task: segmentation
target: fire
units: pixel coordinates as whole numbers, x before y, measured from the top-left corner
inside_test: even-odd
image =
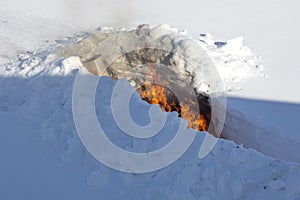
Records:
[[[151,104],[156,104],[160,105],[160,106],[163,111],[170,112],[174,111],[178,112],[180,117],[184,118],[188,123],[188,128],[192,128],[199,131],[208,131],[208,123],[205,116],[200,114],[196,108],[195,110],[196,103],[191,101],[187,100],[183,102],[178,102],[178,100],[173,93],[163,86],[155,83],[156,82],[160,82],[161,80],[160,74],[157,73],[155,67],[152,66],[152,64],[149,64],[148,69],[149,74],[152,79],[152,83],[147,82],[141,83],[137,90],[143,100],[144,100]]]

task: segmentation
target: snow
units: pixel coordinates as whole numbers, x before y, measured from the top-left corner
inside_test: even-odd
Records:
[[[263,77],[263,66],[259,64],[259,58],[253,54],[250,49],[244,45],[241,37],[234,38],[222,43],[214,41],[212,37],[208,34],[201,34],[200,37],[193,39],[187,36],[187,33],[179,30],[167,24],[162,24],[152,28],[147,25],[138,26],[136,30],[130,32],[116,29],[98,29],[98,31],[89,33],[84,36],[80,35],[78,39],[72,39],[69,44],[62,48],[62,57],[79,56],[82,62],[88,67],[96,69],[101,72],[101,67],[98,67],[97,63],[111,63],[114,57],[119,56],[120,52],[129,52],[141,48],[145,48],[149,46],[152,48],[159,48],[174,54],[170,59],[178,65],[173,66],[180,76],[188,83],[198,90],[198,92],[211,94],[222,93],[225,91],[240,90],[238,83],[256,77]],[[188,77],[184,77],[186,73],[193,74],[195,81],[190,81]],[[214,61],[213,63],[210,58]]]
[[[266,77],[263,66],[258,62],[260,62],[259,57],[254,55],[248,47],[244,45],[242,37],[231,38],[227,41],[223,42],[219,42],[215,41],[210,34],[200,34],[199,40],[205,44],[201,46],[208,51],[208,53],[214,61],[225,86],[225,90],[229,91],[240,90],[243,88],[236,83],[239,82],[260,77]]]
[[[84,199],[88,193],[89,195],[89,199],[97,199],[102,194],[96,189],[86,187],[86,183],[83,181],[86,176],[81,167],[70,167],[62,163],[58,154],[49,153],[49,151],[41,141],[39,136],[40,124],[39,120],[32,120],[30,114],[22,115],[18,112],[6,111],[8,112],[0,112],[1,131],[0,132],[1,137],[0,148],[0,156],[2,160],[0,167],[0,199],[17,199],[21,198],[28,199],[56,199],[60,198],[73,199]]]
[[[292,133],[288,133],[284,130],[276,125],[268,123],[256,117],[242,112],[230,106],[229,105],[224,128],[222,133],[224,137],[233,141],[238,144],[242,144],[246,147],[255,149],[267,155],[277,159],[296,163],[300,163],[299,157],[295,151],[299,147],[300,139],[298,135]]]
[[[298,122],[300,110],[299,104],[284,102],[273,101],[259,100],[247,99],[243,98],[229,97],[227,100],[228,104],[235,109],[252,116],[254,116],[261,121],[263,121],[276,126],[283,131],[285,136],[297,138],[298,141],[300,136],[299,133]]]
[[[74,32],[75,27],[66,27],[59,22],[53,22],[43,18],[35,16],[29,15],[21,15],[16,12],[10,12],[0,9],[0,42],[1,47],[0,52],[0,64],[2,64],[16,60],[16,57],[19,53],[19,59],[24,59],[22,53],[27,51],[34,52],[41,48],[48,46],[56,40]],[[60,31],[53,31],[58,30]]]
[[[229,140],[220,139],[211,153],[203,159],[198,158],[199,149],[207,133],[198,132],[190,149],[178,160],[172,165],[158,171],[144,174],[134,174],[122,173],[107,167],[100,163],[91,156],[82,144],[76,132],[72,114],[72,90],[75,77],[79,69],[83,67],[79,57],[61,58],[56,50],[63,46],[78,40],[83,34],[77,34],[64,40],[59,40],[43,47],[43,36],[39,37],[40,31],[36,31],[37,37],[33,34],[20,36],[19,42],[23,40],[40,42],[35,45],[29,46],[16,42],[21,47],[16,47],[11,41],[3,40],[8,51],[0,47],[2,58],[0,72],[0,115],[1,129],[0,152],[4,162],[0,166],[0,199],[28,198],[37,199],[54,199],[58,197],[70,199],[95,199],[101,197],[108,199],[266,199],[300,199],[299,177],[300,169],[299,165],[274,159],[264,154],[283,159],[298,159],[293,152],[298,152],[299,145],[292,146],[298,141],[293,134],[287,138],[280,129],[232,108],[228,111],[232,116],[226,128],[234,130],[226,132],[238,143],[239,139],[246,138],[242,145],[238,145]],[[149,151],[163,146],[170,138],[164,133],[174,129],[178,126],[180,120],[175,113],[167,113],[168,121],[164,130],[152,140],[148,140],[140,144],[138,139],[129,138],[119,129],[111,119],[109,95],[117,82],[107,78],[102,78],[104,88],[98,90],[96,98],[100,98],[105,103],[96,105],[97,115],[107,120],[102,120],[105,126],[111,133],[110,138],[114,143],[130,151],[139,152]],[[257,75],[257,59],[248,48],[243,45],[241,38],[232,39],[223,44],[214,42],[211,38],[207,39],[205,34],[201,39],[211,55],[222,67],[232,71],[225,76],[229,80],[251,78]],[[130,103],[134,110],[136,121],[145,125],[149,119],[144,114],[152,107],[136,96]],[[0,31],[1,35],[17,34],[27,28],[24,21],[19,22],[23,17],[16,15],[11,16],[1,13],[5,17],[9,18],[13,28],[7,34]],[[50,31],[49,38],[61,38],[56,33],[59,28],[53,26]],[[242,64],[247,73],[234,72]],[[37,27],[45,23],[38,20],[33,23]],[[125,91],[130,88],[130,84],[121,84]],[[244,148],[243,145],[256,149],[256,150]],[[263,135],[270,138],[261,139]],[[235,120],[242,120],[238,124]],[[247,136],[254,136],[250,140]],[[264,143],[261,147],[259,142]]]
[[[298,58],[298,47],[300,31],[300,26],[297,20],[299,16],[298,8],[300,4],[298,0],[275,1],[269,0],[262,1],[258,0],[245,1],[233,0],[217,1],[219,0],[203,1],[188,0],[184,1],[179,0],[165,1],[156,0],[148,1],[128,1],[124,2],[117,0],[111,2],[95,0],[76,0],[76,2],[69,0],[62,2],[58,0],[47,1],[25,0],[21,2],[19,0],[1,1],[1,8],[7,10],[18,10],[46,18],[57,22],[68,21],[70,25],[58,30],[61,31],[70,27],[81,27],[78,31],[86,29],[93,29],[98,26],[134,27],[139,24],[146,23],[153,26],[165,22],[182,29],[188,30],[190,34],[197,35],[200,33],[210,33],[217,39],[221,41],[225,41],[235,36],[243,36],[248,47],[263,58],[261,64],[264,65],[267,71],[268,78],[264,80],[260,79],[256,79],[245,82],[243,85],[245,89],[234,93],[236,96],[253,99],[298,103],[300,102],[300,94],[296,91],[299,84],[298,79],[300,62]],[[276,91],[284,91],[284,95]]]

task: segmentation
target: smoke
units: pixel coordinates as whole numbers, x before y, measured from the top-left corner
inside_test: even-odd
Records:
[[[68,19],[73,21],[82,25],[88,25],[86,24],[102,26],[105,25],[110,25],[122,27],[132,24],[135,17],[134,0],[128,0],[124,1],[120,0],[90,0],[86,1],[82,0],[69,0],[65,1],[62,1],[63,3],[60,8],[60,13],[63,13]]]
[[[67,21],[72,23],[72,24],[84,27],[95,27],[108,25],[112,26],[121,27],[126,27],[134,24],[134,21],[136,17],[136,9],[134,8],[135,0],[128,0],[124,1],[120,0],[56,0],[25,0],[21,1],[17,0],[0,0],[1,4],[0,8],[4,9],[25,11],[24,12],[35,15],[42,16],[49,19],[60,21]]]

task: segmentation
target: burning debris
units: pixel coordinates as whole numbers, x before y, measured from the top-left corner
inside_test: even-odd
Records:
[[[151,104],[158,104],[163,111],[171,112],[175,111],[188,122],[188,128],[192,128],[199,131],[207,131],[217,136],[212,123],[211,95],[223,94],[224,90],[222,83],[213,63],[198,43],[182,34],[179,34],[165,25],[160,26],[152,29],[145,25],[141,25],[136,30],[126,31],[104,31],[100,33],[96,33],[74,45],[63,50],[62,54],[65,56],[75,55],[80,57],[83,64],[88,70],[91,73],[98,76],[108,76],[114,79],[125,78],[136,88],[142,99]]]
[[[188,99],[184,99],[184,101],[179,101],[174,93],[166,87],[155,82],[162,82],[160,73],[158,73],[154,64],[149,64],[148,68],[149,70],[149,74],[154,82],[152,83],[146,80],[147,81],[140,81],[138,84],[137,90],[143,100],[144,100],[151,104],[156,104],[160,105],[160,106],[163,111],[170,112],[176,111],[180,117],[184,118],[188,123],[188,128],[192,128],[201,131],[208,131],[208,125],[210,121],[210,106],[208,100],[205,96],[199,95],[198,102],[200,107],[197,109],[198,104]],[[197,111],[202,110],[202,115]],[[202,108],[206,110],[203,112]]]
[[[202,115],[197,112],[195,108],[195,102],[191,101],[187,103],[179,102],[173,93],[163,86],[156,84],[142,84],[137,90],[143,100],[144,100],[151,104],[156,104],[160,105],[160,106],[163,111],[170,112],[176,111],[179,115],[181,117],[188,121],[188,128],[192,128],[196,130],[203,131],[207,131],[210,120],[209,116],[211,112],[206,112]],[[207,110],[211,110],[207,101]],[[199,102],[202,103],[204,102]]]

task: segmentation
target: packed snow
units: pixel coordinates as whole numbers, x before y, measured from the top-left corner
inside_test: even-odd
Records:
[[[26,140],[27,136],[33,140],[25,144],[21,142],[20,147],[26,148],[28,144],[39,148],[28,151],[28,155],[22,155],[22,161],[14,161],[19,165],[25,162],[25,168],[34,176],[34,171],[30,171],[31,163],[36,164],[36,155],[39,161],[43,161],[43,156],[58,163],[69,164],[65,170],[68,186],[63,187],[69,192],[74,194],[69,197],[73,199],[91,198],[122,199],[225,199],[300,199],[300,166],[283,160],[299,162],[298,158],[295,152],[299,149],[297,145],[293,146],[298,140],[294,138],[281,138],[283,133],[273,125],[267,124],[229,107],[228,112],[229,118],[225,125],[226,137],[232,140],[219,139],[211,154],[200,160],[197,155],[201,144],[207,133],[197,131],[195,140],[189,150],[178,160],[173,164],[161,170],[145,174],[134,174],[122,173],[109,168],[97,161],[90,155],[82,144],[75,129],[72,113],[72,90],[75,77],[79,69],[83,67],[80,58],[75,56],[64,58],[60,56],[60,49],[86,38],[90,33],[78,33],[47,45],[43,45],[44,37],[24,36],[20,36],[20,42],[24,38],[28,37],[33,41],[42,42],[27,48],[18,42],[21,47],[15,47],[12,42],[4,39],[4,35],[25,31],[17,29],[19,23],[20,18],[3,14],[2,18],[8,18],[7,22],[14,24],[7,34],[0,31],[0,41],[6,45],[4,50],[1,46],[0,91],[0,116],[2,129],[0,142],[1,156],[6,161],[13,158],[20,159],[18,147],[7,145],[7,141],[15,145],[14,140]],[[263,76],[262,68],[256,57],[242,42],[242,38],[237,38],[224,42],[217,42],[212,40],[210,34],[201,34],[197,41],[215,61],[225,85],[230,90],[239,89],[238,81],[258,76]],[[96,99],[101,99],[101,104],[96,104],[97,116],[109,133],[109,137],[112,142],[125,149],[135,152],[146,152],[159,148],[169,141],[172,135],[164,134],[176,129],[180,121],[176,113],[167,113],[167,122],[161,133],[153,138],[142,141],[128,137],[118,128],[112,118],[110,107],[110,97],[117,81],[104,77],[101,86],[97,91]],[[20,198],[17,193],[11,193],[13,187],[16,191],[21,187],[27,188],[30,192],[42,187],[45,183],[41,183],[28,177],[15,177],[15,169],[9,166],[15,162],[9,161],[1,165],[0,198],[6,199]],[[137,123],[146,124],[149,120],[147,114],[150,107],[155,105],[150,105],[141,100],[136,93],[130,104],[134,119]],[[48,165],[42,165],[44,174],[60,173],[65,177],[64,173],[53,170],[50,160]],[[53,199],[52,191],[45,189],[43,193],[36,196],[45,199]],[[58,29],[52,28],[49,38],[62,36],[55,34]],[[121,85],[125,90],[132,86],[128,83]],[[76,181],[66,171],[73,171]],[[14,129],[14,120],[21,130]],[[45,23],[37,20],[35,25],[41,25]],[[41,152],[42,156],[37,156],[35,152]],[[34,184],[35,188],[29,188],[29,184]],[[87,182],[80,185],[75,181]],[[55,155],[61,159],[52,158],[51,155]],[[22,190],[21,194],[31,195]],[[21,131],[22,135],[12,134]],[[50,189],[55,180],[48,185]],[[77,172],[83,174],[78,178]],[[75,187],[76,191],[68,189]],[[42,141],[42,145],[35,145]],[[17,182],[25,184],[19,186]]]

